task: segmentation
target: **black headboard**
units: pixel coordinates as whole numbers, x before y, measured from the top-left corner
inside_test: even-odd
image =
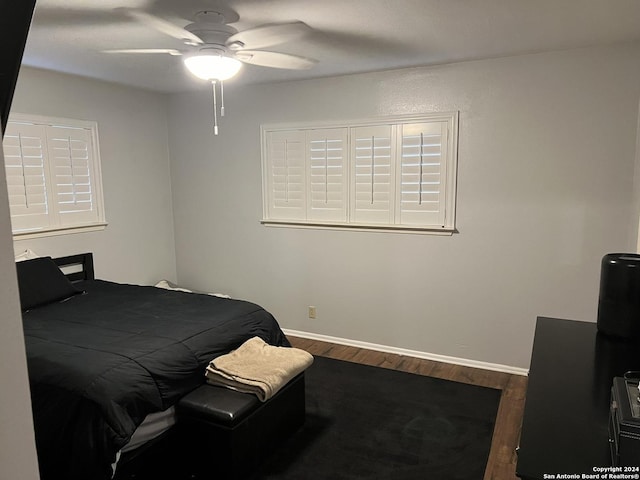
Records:
[[[84,254],[79,254],[56,258],[52,259],[64,273],[69,280],[73,282],[77,281],[90,280],[94,280],[94,269],[92,253],[82,253]]]

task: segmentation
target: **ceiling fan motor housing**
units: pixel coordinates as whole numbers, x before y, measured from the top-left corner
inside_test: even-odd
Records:
[[[224,23],[225,19],[223,15],[217,12],[211,11],[203,11],[196,14],[196,21],[183,27],[188,31],[199,37],[206,46],[214,45],[221,48],[226,52],[228,49],[226,42],[230,37],[239,31],[231,26]]]

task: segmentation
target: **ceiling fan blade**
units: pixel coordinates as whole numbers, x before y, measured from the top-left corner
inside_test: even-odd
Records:
[[[164,54],[168,54],[174,56],[179,56],[183,53],[174,49],[111,49],[109,50],[104,50],[101,52],[108,53],[113,53],[136,54],[157,54],[159,53]]]
[[[229,37],[226,43],[232,49],[259,49],[288,42],[301,37],[307,34],[312,30],[309,26],[302,22],[293,22],[289,23],[275,24],[264,25],[239,32]]]
[[[195,45],[201,45],[203,42],[198,36],[170,22],[152,14],[137,9],[125,7],[120,7],[115,10],[122,13],[129,17],[139,21],[160,32],[182,41],[188,44]]]
[[[239,60],[245,63],[267,67],[284,69],[301,70],[309,69],[318,62],[316,60],[289,54],[257,50],[243,50],[236,53],[235,57]]]

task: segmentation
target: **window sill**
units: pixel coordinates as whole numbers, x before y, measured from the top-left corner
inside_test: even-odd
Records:
[[[43,230],[28,230],[16,232],[13,232],[13,237],[14,241],[53,236],[98,231],[104,230],[108,224],[103,222],[84,226],[65,227]]]
[[[373,232],[396,233],[448,236],[452,236],[454,233],[458,233],[455,228],[446,228],[426,227],[362,224],[340,224],[324,223],[302,222],[274,220],[266,220],[262,219],[261,223],[266,226],[271,227],[308,229],[322,229],[346,231],[364,231]]]

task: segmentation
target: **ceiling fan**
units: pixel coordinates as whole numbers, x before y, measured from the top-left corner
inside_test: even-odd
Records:
[[[190,72],[197,77],[212,82],[214,108],[214,134],[218,135],[216,85],[220,84],[221,107],[220,114],[224,117],[223,81],[231,78],[238,73],[243,63],[274,68],[300,70],[311,68],[318,61],[310,58],[262,49],[292,41],[311,33],[311,28],[301,21],[263,25],[245,30],[239,31],[228,23],[227,16],[234,22],[239,17],[232,11],[224,13],[212,10],[201,11],[195,14],[194,21],[183,28],[162,18],[139,9],[122,7],[115,10],[162,33],[182,41],[186,47],[182,50],[166,48],[142,49],[120,49],[104,50],[105,53],[122,54],[168,54],[174,56],[183,56],[185,65]]]

